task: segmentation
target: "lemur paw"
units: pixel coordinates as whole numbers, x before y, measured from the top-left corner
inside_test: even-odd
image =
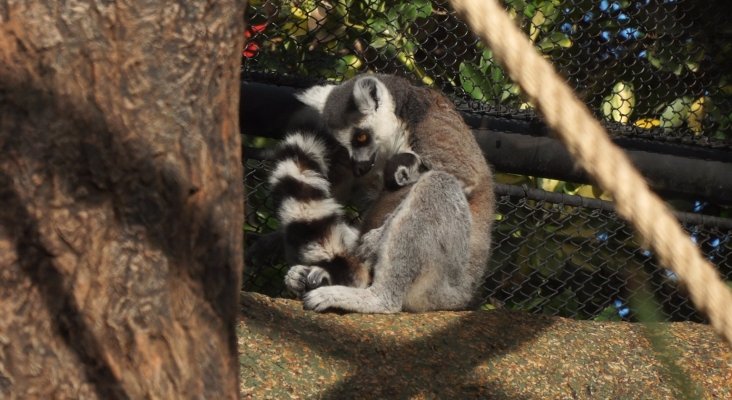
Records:
[[[327,271],[320,267],[314,266],[295,265],[289,269],[285,277],[285,286],[299,298],[306,292],[324,285],[329,285],[331,281],[330,276]]]
[[[307,285],[307,275],[310,271],[310,267],[299,265],[297,265],[290,268],[287,273],[285,277],[285,286],[293,293],[299,298],[305,292]]]
[[[318,312],[323,312],[335,305],[335,300],[334,291],[337,287],[321,287],[305,293],[302,298],[303,302],[303,308],[306,310],[312,310]]]
[[[318,288],[322,286],[328,286],[332,284],[331,278],[328,272],[324,269],[316,266],[317,267],[313,267],[307,276],[307,290],[309,291]]]

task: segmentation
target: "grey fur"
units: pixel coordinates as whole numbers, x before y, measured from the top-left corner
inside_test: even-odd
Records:
[[[384,177],[384,188],[393,191],[412,184],[418,180],[421,174],[427,170],[427,167],[416,154],[409,152],[405,153],[400,153],[393,156],[386,162],[383,173]]]
[[[462,279],[464,266],[468,263],[471,218],[468,203],[456,178],[449,174],[436,171],[425,173],[412,188],[410,194],[380,228],[373,230],[363,237],[359,251],[375,258],[373,283],[368,288],[362,289],[340,286],[325,286],[305,293],[303,300],[305,308],[320,311],[330,308],[338,308],[350,311],[368,313],[383,313],[398,312],[403,310],[417,312],[439,309],[457,309],[465,306],[472,296],[472,282]]]
[[[389,158],[399,153],[414,153],[433,170],[421,175],[415,184],[392,191],[373,191],[380,194],[365,215],[361,238],[353,252],[358,255],[366,268],[372,269],[373,281],[370,287],[325,286],[309,290],[303,297],[305,308],[321,311],[330,308],[372,313],[458,309],[467,307],[483,279],[489,257],[491,241],[490,233],[494,216],[494,199],[492,174],[472,134],[449,100],[434,90],[412,86],[407,80],[387,75],[362,75],[333,88],[320,103],[325,124],[353,157],[353,150],[349,136],[352,129],[371,129],[380,141],[373,144],[377,157],[374,174],[382,174]]]

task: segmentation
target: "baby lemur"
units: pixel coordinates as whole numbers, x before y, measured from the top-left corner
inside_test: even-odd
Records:
[[[384,177],[384,189],[394,191],[414,183],[418,180],[420,175],[428,170],[428,166],[415,154],[410,152],[399,153],[391,157],[385,164],[383,173]]]

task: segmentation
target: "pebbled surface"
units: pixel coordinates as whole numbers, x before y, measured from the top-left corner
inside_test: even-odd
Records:
[[[300,301],[272,298],[252,293],[242,293],[238,328],[241,396],[245,399],[311,399],[387,398],[586,399],[615,398],[629,399],[732,398],[732,353],[707,325],[688,323],[655,324],[648,328],[634,323],[580,321],[508,311],[439,312],[419,314],[371,315],[327,313],[323,314],[303,310]],[[649,337],[663,345],[654,347]]]

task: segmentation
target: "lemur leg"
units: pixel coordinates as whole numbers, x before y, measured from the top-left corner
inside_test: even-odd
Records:
[[[391,313],[403,310],[416,311],[457,308],[465,302],[457,289],[463,286],[464,270],[468,262],[470,229],[471,224],[469,207],[458,181],[452,175],[441,172],[428,172],[416,183],[409,194],[385,223],[377,251],[373,285],[367,289],[356,289],[343,286],[322,287],[308,292],[303,298],[304,308],[320,311],[332,308],[365,313]]]
[[[379,249],[379,246],[382,241],[384,226],[372,229],[361,236],[354,251],[357,257],[365,264],[371,268],[376,261]]]
[[[379,287],[384,284],[393,286],[393,282],[386,279],[381,282],[374,282],[372,286],[367,288],[357,288],[339,285],[335,286],[320,287],[306,293],[302,296],[304,309],[322,312],[332,308],[353,312],[366,313],[395,313],[402,310],[402,290],[393,287],[385,288]],[[374,276],[381,273],[374,264],[381,265],[380,259],[384,249],[385,237],[391,226],[393,216],[388,218],[383,226],[373,229],[361,237],[358,248],[354,250],[365,264],[374,269]],[[399,212],[395,211],[394,216]]]
[[[303,299],[303,305],[305,309],[322,312],[332,308],[361,313],[395,313],[401,311],[401,304],[390,297],[380,297],[379,293],[388,293],[373,286],[364,289],[341,286],[328,286],[318,288],[304,294]]]

